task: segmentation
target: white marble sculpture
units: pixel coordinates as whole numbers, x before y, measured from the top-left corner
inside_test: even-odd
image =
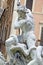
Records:
[[[10,35],[10,37],[5,41],[6,49],[7,54],[9,58],[8,61],[11,59],[11,54],[12,56],[10,49],[13,45],[14,47],[18,42],[17,36],[15,35]]]
[[[36,44],[36,38],[34,32],[34,23],[33,16],[30,10],[28,9],[24,6],[22,6],[18,4],[17,10],[18,16],[14,23],[14,29],[21,29],[22,30],[22,34],[17,36],[13,34],[9,36],[9,37],[5,42],[6,48],[7,56],[9,56],[9,60],[8,58],[9,61],[6,61],[2,53],[0,51],[0,65],[43,65],[43,46],[38,46],[36,50],[35,42]]]
[[[36,58],[28,63],[27,65],[43,65],[43,46],[38,46],[36,50]]]
[[[33,20],[33,16],[31,12],[29,9],[27,9],[25,6],[19,6],[17,8],[18,17],[14,23],[14,27],[15,29],[20,29],[21,28],[22,31],[22,34],[21,37],[22,37],[22,39],[20,39],[20,42],[23,43],[23,42],[26,42],[26,44],[25,45],[27,45],[28,49],[24,47],[24,53],[27,56],[29,55],[29,50],[32,50],[31,52],[35,52],[35,51],[33,51],[32,49],[36,49],[35,44],[36,43],[36,38],[34,33],[34,20]],[[32,59],[35,58],[32,56]],[[21,40],[23,40],[21,41]],[[23,47],[22,48],[23,49]],[[31,54],[31,55],[33,55]],[[19,40],[19,39],[18,40]],[[20,47],[20,46],[19,46]]]
[[[21,65],[21,63],[24,63],[22,65],[26,65],[27,63],[27,61],[28,63],[30,59],[29,58],[29,54],[32,60],[33,59],[35,58],[36,46],[35,47],[36,39],[34,32],[34,23],[33,16],[30,10],[28,9],[24,6],[19,5],[17,8],[18,17],[17,18],[14,23],[14,28],[16,29],[20,29],[21,27],[22,33],[22,34],[18,36],[14,35],[10,35],[10,36],[6,41],[6,49],[8,56],[9,54],[10,61],[13,60],[14,64],[18,65],[16,64]]]

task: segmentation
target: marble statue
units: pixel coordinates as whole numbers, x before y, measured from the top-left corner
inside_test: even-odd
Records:
[[[14,29],[21,29],[22,30],[22,34],[17,36],[13,34],[11,35],[10,36],[6,41],[5,43],[6,45],[6,50],[8,57],[9,55],[9,58],[10,61],[9,61],[11,65],[12,63],[16,65],[27,65],[27,64],[30,60],[35,58],[36,56],[35,52],[36,54],[36,48],[35,44],[36,42],[36,38],[34,32],[34,23],[33,16],[30,10],[28,9],[24,6],[22,6],[18,4],[17,9],[18,16],[14,23]]]
[[[36,41],[36,37],[34,33],[34,21],[33,16],[30,10],[28,9],[24,6],[20,5],[19,1],[17,5],[17,10],[18,16],[14,23],[14,29],[21,29],[22,30],[22,34],[21,35],[19,34],[18,36],[14,34],[11,34],[7,40],[5,41],[6,49],[7,57],[9,57],[8,61],[6,61],[2,53],[0,51],[0,65],[43,65],[43,46],[40,46],[36,47],[35,45]]]
[[[36,58],[28,63],[27,65],[43,65],[43,46],[38,46],[36,50]]]
[[[17,10],[18,16],[15,22],[14,23],[14,28],[16,29],[20,29],[21,27],[22,33],[22,34],[18,36],[18,39],[19,43],[22,43],[26,45],[27,48],[24,47],[24,52],[27,57],[29,54],[29,50],[31,49],[32,51],[30,52],[36,52],[32,50],[32,49],[36,49],[35,42],[36,44],[36,38],[34,32],[34,21],[33,16],[30,10],[28,9],[24,6],[21,6],[21,5],[17,7]],[[35,55],[31,56],[32,60],[34,57],[33,56]],[[19,38],[20,36],[20,40]],[[23,42],[24,42],[25,43],[23,43]],[[20,46],[19,45],[19,47],[20,47]],[[23,50],[23,47],[22,48]],[[31,53],[31,55],[32,55],[32,54]]]

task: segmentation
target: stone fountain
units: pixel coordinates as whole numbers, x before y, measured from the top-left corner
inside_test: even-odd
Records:
[[[6,41],[6,48],[7,54],[9,57],[10,62],[9,60],[10,64],[12,60],[13,64],[18,65],[27,65],[27,63],[31,62],[29,61],[35,58],[36,56],[36,48],[35,44],[36,42],[36,38],[34,32],[34,21],[33,16],[30,10],[28,9],[24,6],[23,6],[19,4],[21,3],[17,4],[17,10],[18,16],[14,23],[14,29],[21,29],[22,30],[22,34],[17,36],[13,34],[11,35],[10,36]]]
[[[34,19],[33,19],[33,16],[30,10],[25,7],[25,6],[20,5],[20,3],[17,5],[17,13],[18,13],[18,16],[17,19],[15,20],[15,22],[14,22],[14,29],[21,29],[22,30],[22,34],[21,35],[19,35],[18,36],[14,34],[11,34],[8,39],[5,41],[5,45],[6,45],[6,53],[7,53],[7,57],[9,57],[8,61],[5,61],[0,57],[0,60],[1,60],[0,63],[1,65],[43,65],[38,63],[42,63],[43,61],[42,61],[42,57],[43,57],[43,50],[42,50],[43,49],[42,46],[38,46],[38,47],[35,46],[35,43],[36,43],[36,37],[34,33]],[[1,61],[5,62],[3,64],[1,64]],[[40,59],[40,62],[39,62]],[[41,50],[41,51],[40,50]],[[42,51],[42,52],[41,52]]]

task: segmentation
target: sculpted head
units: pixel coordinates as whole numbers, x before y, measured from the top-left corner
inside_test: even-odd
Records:
[[[8,46],[14,45],[18,43],[18,39],[16,35],[13,34],[11,35],[10,36],[6,41],[5,40],[6,46],[10,47]]]
[[[25,6],[20,5],[18,6],[17,7],[18,18],[21,17],[22,19],[26,19],[27,16],[31,18],[33,18],[33,16],[29,8],[28,10]]]

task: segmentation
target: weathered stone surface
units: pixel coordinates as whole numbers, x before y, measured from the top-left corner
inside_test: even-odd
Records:
[[[7,0],[7,8],[5,9],[4,10],[2,15],[0,19],[0,41],[4,42],[5,45],[5,40],[9,37],[11,25],[12,20],[13,8],[14,0]],[[1,45],[2,43],[1,48],[1,50],[4,52],[2,49],[2,46],[4,50],[3,43],[0,42]]]

